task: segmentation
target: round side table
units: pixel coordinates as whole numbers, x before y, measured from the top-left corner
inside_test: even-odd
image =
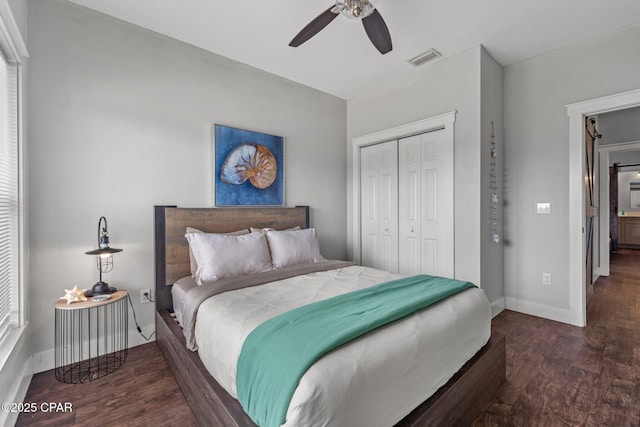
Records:
[[[57,380],[66,383],[82,383],[89,382],[109,374],[121,366],[127,358],[128,348],[128,322],[127,291],[119,290],[109,296],[107,300],[100,302],[87,301],[68,304],[63,299],[55,303],[55,376]]]

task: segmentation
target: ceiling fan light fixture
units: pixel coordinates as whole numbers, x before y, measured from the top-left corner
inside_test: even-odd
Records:
[[[408,60],[409,63],[415,66],[419,66],[443,55],[435,49],[431,48],[426,51],[420,54],[415,57]]]
[[[376,49],[383,55],[391,51],[393,48],[391,37],[387,25],[379,12],[373,4],[375,0],[336,0],[335,5],[330,7],[323,12],[306,25],[290,42],[288,46],[297,47],[304,43],[314,36],[328,25],[340,14],[355,19],[360,19],[363,25],[365,32]]]
[[[337,0],[334,8],[335,12],[333,13],[340,13],[345,16],[354,19],[362,19],[370,15],[375,9],[374,0]]]

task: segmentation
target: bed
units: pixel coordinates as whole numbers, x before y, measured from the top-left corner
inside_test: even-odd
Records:
[[[185,288],[171,285],[190,275],[189,249],[184,235],[187,227],[193,227],[206,232],[227,233],[250,227],[272,227],[280,230],[295,227],[309,228],[309,208],[223,208],[189,209],[165,206],[155,206],[156,291],[157,317],[156,325],[157,341],[198,422],[202,425],[231,426],[255,426],[235,398],[234,377],[225,375],[233,370],[233,359],[239,350],[237,346],[228,355],[215,358],[220,342],[234,343],[236,331],[230,337],[224,328],[200,328],[201,337],[195,339],[204,343],[203,330],[215,329],[219,341],[201,345],[199,351],[190,351],[182,329],[174,319],[174,297],[179,315],[183,301],[180,293],[186,294]],[[410,400],[424,391],[416,394],[413,389],[421,384],[396,385],[385,392],[384,378],[361,383],[357,396],[371,391],[372,399],[400,400],[403,416],[391,415],[392,424],[400,426],[469,424],[486,406],[505,376],[505,354],[504,337],[494,335],[474,356],[467,355],[452,372],[458,372],[441,386],[423,402]],[[214,305],[213,313],[224,313],[219,315],[199,314],[210,326],[231,322],[239,306],[269,300],[268,306],[273,308],[272,302],[281,300],[297,287],[296,278],[291,277],[276,285],[262,285],[225,293],[206,300],[202,305]],[[396,277],[368,277],[379,273],[356,266],[343,266],[326,272],[319,271],[311,274],[306,283],[317,283],[320,290],[311,290],[307,298],[336,286],[333,281],[337,276],[339,284],[349,283],[349,275],[368,278],[363,282],[377,282]],[[382,403],[371,406],[369,411],[358,409],[363,419],[378,419],[386,414]],[[308,416],[294,412],[287,414],[288,425],[305,425],[310,423]],[[355,343],[349,343],[350,349],[332,352],[327,358],[334,357],[341,351],[361,352],[362,338]],[[465,323],[461,321],[456,337],[476,321],[471,316]],[[265,312],[250,321],[257,323],[275,313]],[[339,424],[353,425],[347,413]],[[321,378],[323,374],[311,373],[316,364],[305,374]],[[349,354],[342,362],[344,366],[349,366]],[[322,412],[315,408],[309,411],[314,414]],[[221,307],[234,307],[225,313]],[[285,307],[275,308],[276,312],[288,307],[286,302]],[[454,353],[468,351],[456,348]],[[390,363],[378,360],[371,363]],[[425,389],[435,385],[424,385]]]

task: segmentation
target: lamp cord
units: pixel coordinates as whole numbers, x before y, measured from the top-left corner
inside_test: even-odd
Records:
[[[135,310],[129,293],[127,293],[127,298],[131,307],[133,313],[134,319],[134,321],[136,325],[137,330],[143,338],[147,341],[149,341],[153,336],[156,332],[155,331],[148,337],[145,336],[142,332],[142,330],[138,323]]]

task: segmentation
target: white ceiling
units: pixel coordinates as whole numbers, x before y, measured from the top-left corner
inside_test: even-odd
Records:
[[[288,47],[288,43],[306,24],[330,6],[333,0],[70,0],[76,3],[235,60],[345,99],[351,99],[391,81],[401,79],[422,69],[408,64],[407,60],[430,48],[436,48],[447,58],[481,43],[502,66],[509,66],[528,58],[640,22],[640,0],[378,0],[377,7],[389,27],[394,47],[393,51],[383,56],[371,45],[360,22],[340,16],[309,41],[297,48]]]

